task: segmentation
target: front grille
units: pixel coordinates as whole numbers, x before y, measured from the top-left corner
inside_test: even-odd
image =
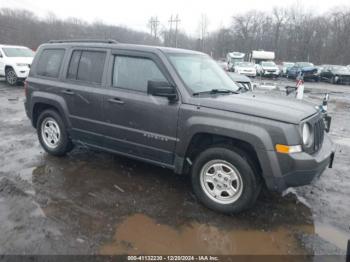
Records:
[[[313,149],[313,153],[317,152],[321,147],[323,143],[324,137],[325,127],[324,122],[322,118],[319,118],[314,124],[313,128],[314,140]]]

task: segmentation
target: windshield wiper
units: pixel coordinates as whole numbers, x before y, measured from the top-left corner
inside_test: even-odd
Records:
[[[226,89],[211,89],[211,90],[196,92],[192,94],[195,96],[202,94],[230,94],[235,93],[233,94],[238,94],[238,92],[232,90]]]

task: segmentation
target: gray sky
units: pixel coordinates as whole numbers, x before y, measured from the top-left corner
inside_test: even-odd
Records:
[[[244,12],[253,9],[267,11],[271,10],[273,6],[282,6],[286,4],[301,4],[306,9],[318,10],[317,12],[324,12],[337,6],[345,6],[350,7],[350,0],[293,0],[289,1],[283,0],[220,0],[213,1],[183,0],[121,0],[117,1],[99,0],[58,0],[54,1],[46,0],[0,0],[0,7],[21,8],[27,9],[44,18],[50,11],[60,18],[76,17],[88,22],[101,21],[109,24],[118,25],[123,25],[137,30],[148,31],[147,24],[148,19],[152,16],[157,16],[163,26],[169,27],[168,21],[171,14],[178,14],[181,20],[180,25],[180,29],[185,30],[188,34],[196,35],[201,14],[206,14],[209,20],[209,30],[213,30],[222,25],[228,25],[233,14]]]

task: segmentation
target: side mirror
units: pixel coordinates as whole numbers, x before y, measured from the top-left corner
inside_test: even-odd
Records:
[[[147,93],[154,96],[166,97],[170,100],[176,100],[177,98],[177,94],[174,87],[169,83],[165,81],[148,81],[147,89]]]

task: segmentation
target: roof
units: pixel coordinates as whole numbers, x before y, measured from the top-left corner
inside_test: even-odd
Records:
[[[228,55],[232,58],[242,58],[246,55],[244,53],[238,52],[229,52]]]
[[[133,44],[127,44],[115,42],[110,42],[106,41],[98,42],[96,39],[96,42],[90,41],[91,42],[86,41],[82,41],[76,40],[76,42],[72,40],[65,42],[63,39],[61,43],[58,39],[54,41],[43,44],[43,46],[78,46],[89,47],[104,48],[125,49],[132,50],[145,51],[154,52],[158,50],[163,52],[166,53],[171,53],[200,54],[204,54],[202,53],[197,51],[185,49],[175,48],[160,46],[143,45]]]
[[[255,59],[267,59],[271,60],[275,59],[275,53],[271,51],[255,50],[253,50],[252,53],[252,58]]]

